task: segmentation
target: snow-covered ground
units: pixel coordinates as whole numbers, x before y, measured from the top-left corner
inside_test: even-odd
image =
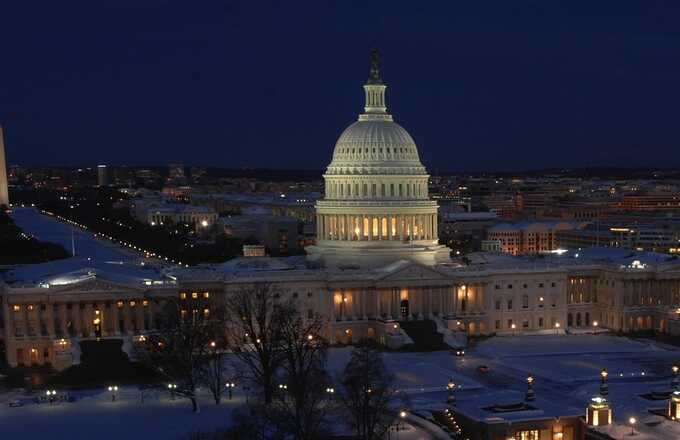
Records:
[[[452,378],[460,387],[455,391],[459,403],[472,405],[493,393],[503,396],[514,394],[521,396],[526,389],[525,378],[528,371],[532,372],[536,379],[535,388],[537,396],[585,411],[590,398],[598,393],[600,369],[606,367],[611,373],[609,387],[615,422],[624,425],[632,415],[641,421],[655,418],[648,413],[649,408],[664,407],[666,401],[648,401],[638,396],[652,390],[668,389],[670,385],[670,369],[673,360],[680,359],[680,351],[672,347],[606,335],[562,335],[558,336],[519,336],[491,338],[470,349],[465,358],[455,357],[448,352],[410,353],[387,352],[383,354],[386,365],[395,378],[395,383],[412,411],[442,408],[447,397],[446,384]],[[104,440],[125,437],[132,439],[152,435],[159,438],[177,438],[198,430],[209,431],[228,426],[233,408],[244,403],[243,391],[239,389],[234,400],[215,407],[207,394],[203,394],[201,415],[192,414],[188,402],[180,399],[172,401],[165,392],[140,404],[139,392],[133,388],[126,388],[121,392],[117,402],[111,402],[108,392],[100,390],[76,393],[77,401],[54,406],[30,404],[19,408],[8,408],[6,402],[13,397],[9,394],[0,395],[0,427],[7,438],[26,434],[27,426],[34,432],[49,433],[55,438],[99,438]],[[351,356],[351,347],[330,349],[328,368],[336,379]],[[403,439],[431,438],[422,429],[410,428],[400,434]],[[651,428],[640,423],[636,429],[661,439]],[[477,365],[488,365],[491,371],[484,374],[477,372]],[[664,429],[670,433],[676,432],[673,425]]]
[[[217,406],[211,403],[208,395],[203,395],[200,415],[192,414],[189,402],[183,399],[171,400],[167,393],[162,393],[154,398],[146,398],[144,403],[140,403],[140,392],[133,388],[125,388],[120,390],[117,402],[111,402],[110,394],[105,390],[72,393],[77,400],[72,403],[62,403],[53,405],[29,403],[20,408],[9,408],[5,402],[10,396],[0,396],[0,430],[2,437],[9,439],[18,438],[93,439],[128,439],[145,438],[176,439],[197,431],[212,431],[223,428],[229,424],[231,413],[236,406],[243,403],[243,397],[238,394],[236,399]]]
[[[652,378],[669,376],[671,364],[678,358],[678,353],[649,342],[642,342],[620,337],[605,335],[549,335],[549,336],[493,338],[482,343],[476,351],[481,355],[491,359],[496,363],[540,377],[564,383],[575,383],[597,379],[600,371],[604,368],[608,369],[610,381],[615,382],[624,379],[646,380]]]
[[[140,258],[137,254],[126,250],[107,241],[94,238],[92,232],[71,226],[53,217],[42,215],[36,208],[14,208],[11,215],[15,223],[26,233],[35,236],[38,240],[61,244],[68,252],[72,251],[72,229],[75,244],[76,256],[101,260],[130,261]]]

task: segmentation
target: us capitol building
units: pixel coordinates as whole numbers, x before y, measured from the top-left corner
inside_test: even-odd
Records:
[[[279,287],[285,296],[295,298],[304,317],[319,313],[327,320],[327,337],[334,343],[350,343],[367,337],[394,348],[410,343],[409,323],[430,320],[449,345],[463,344],[467,336],[526,333],[548,334],[594,328],[627,331],[646,329],[679,333],[680,264],[668,256],[617,249],[588,249],[538,258],[477,254],[464,263],[451,260],[449,249],[437,243],[437,203],[428,198],[428,177],[413,139],[387,112],[385,88],[374,53],[368,80],[364,86],[365,106],[358,119],[340,135],[325,175],[325,198],[316,204],[317,244],[308,248],[307,257],[240,257],[222,264],[184,268],[163,266],[149,262],[96,262],[81,257],[59,262],[9,268],[0,274],[0,341],[4,342],[7,360],[11,366],[49,363],[60,370],[80,361],[80,341],[113,338],[122,340],[126,352],[147,332],[151,332],[163,302],[174,297],[194,312],[209,314],[212,306],[241,286],[262,282]]]

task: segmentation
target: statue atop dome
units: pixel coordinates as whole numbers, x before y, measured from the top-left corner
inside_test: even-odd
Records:
[[[383,84],[382,80],[380,76],[379,67],[379,54],[376,48],[371,51],[371,65],[369,77],[367,84]]]

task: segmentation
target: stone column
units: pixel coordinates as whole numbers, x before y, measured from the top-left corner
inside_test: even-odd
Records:
[[[77,301],[72,304],[71,314],[72,324],[76,337],[82,337],[83,326],[80,305]]]
[[[57,312],[59,316],[60,321],[61,331],[63,338],[69,338],[70,336],[68,332],[67,319],[67,314],[66,303],[58,303],[58,310]]]
[[[378,319],[382,317],[381,302],[381,290],[379,289],[375,289],[375,318]]]
[[[345,321],[346,317],[347,309],[346,311],[347,303],[345,300],[346,297],[343,289],[340,289],[341,302],[340,303],[340,317],[341,321]]]
[[[5,333],[10,339],[14,339],[15,335],[15,324],[13,316],[10,313],[10,306],[8,303],[4,303],[3,312],[5,327]],[[8,352],[9,355],[9,349]]]
[[[92,323],[94,315],[93,310],[92,303],[85,303],[85,309],[81,310],[81,316],[83,320],[83,334],[87,337],[93,337],[93,327]]]
[[[401,215],[397,215],[396,217],[396,221],[397,233],[400,241],[404,242],[404,234],[403,227],[402,222],[403,224],[403,216]]]
[[[394,294],[392,289],[391,288],[388,292],[387,313],[387,319],[393,319],[393,298]]]
[[[362,319],[367,321],[369,313],[367,309],[368,309],[368,296],[369,292],[367,289],[363,289],[361,293],[362,299]]]
[[[393,240],[392,231],[392,215],[388,214],[386,217],[387,221],[387,240]]]
[[[143,300],[140,300],[135,307],[137,319],[136,318],[137,326],[136,333],[141,333],[144,328],[144,316],[145,308],[143,305]],[[199,313],[204,313],[203,308],[199,309]],[[211,310],[211,312],[213,312],[214,313],[215,312]]]
[[[54,304],[47,301],[46,306],[45,314],[44,318],[46,321],[46,329],[50,339],[55,339],[55,332],[54,309]]]

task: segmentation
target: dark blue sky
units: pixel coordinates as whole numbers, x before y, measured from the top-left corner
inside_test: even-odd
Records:
[[[430,170],[488,170],[586,166],[680,166],[680,30],[680,2],[644,0],[530,1],[312,1],[304,2],[130,0],[44,1],[4,1],[0,13],[0,122],[5,126],[9,163],[66,165],[183,163],[229,167],[322,168],[328,163],[336,138],[363,107],[362,85],[368,76],[370,48],[381,50],[389,110],[416,140],[423,160]]]

